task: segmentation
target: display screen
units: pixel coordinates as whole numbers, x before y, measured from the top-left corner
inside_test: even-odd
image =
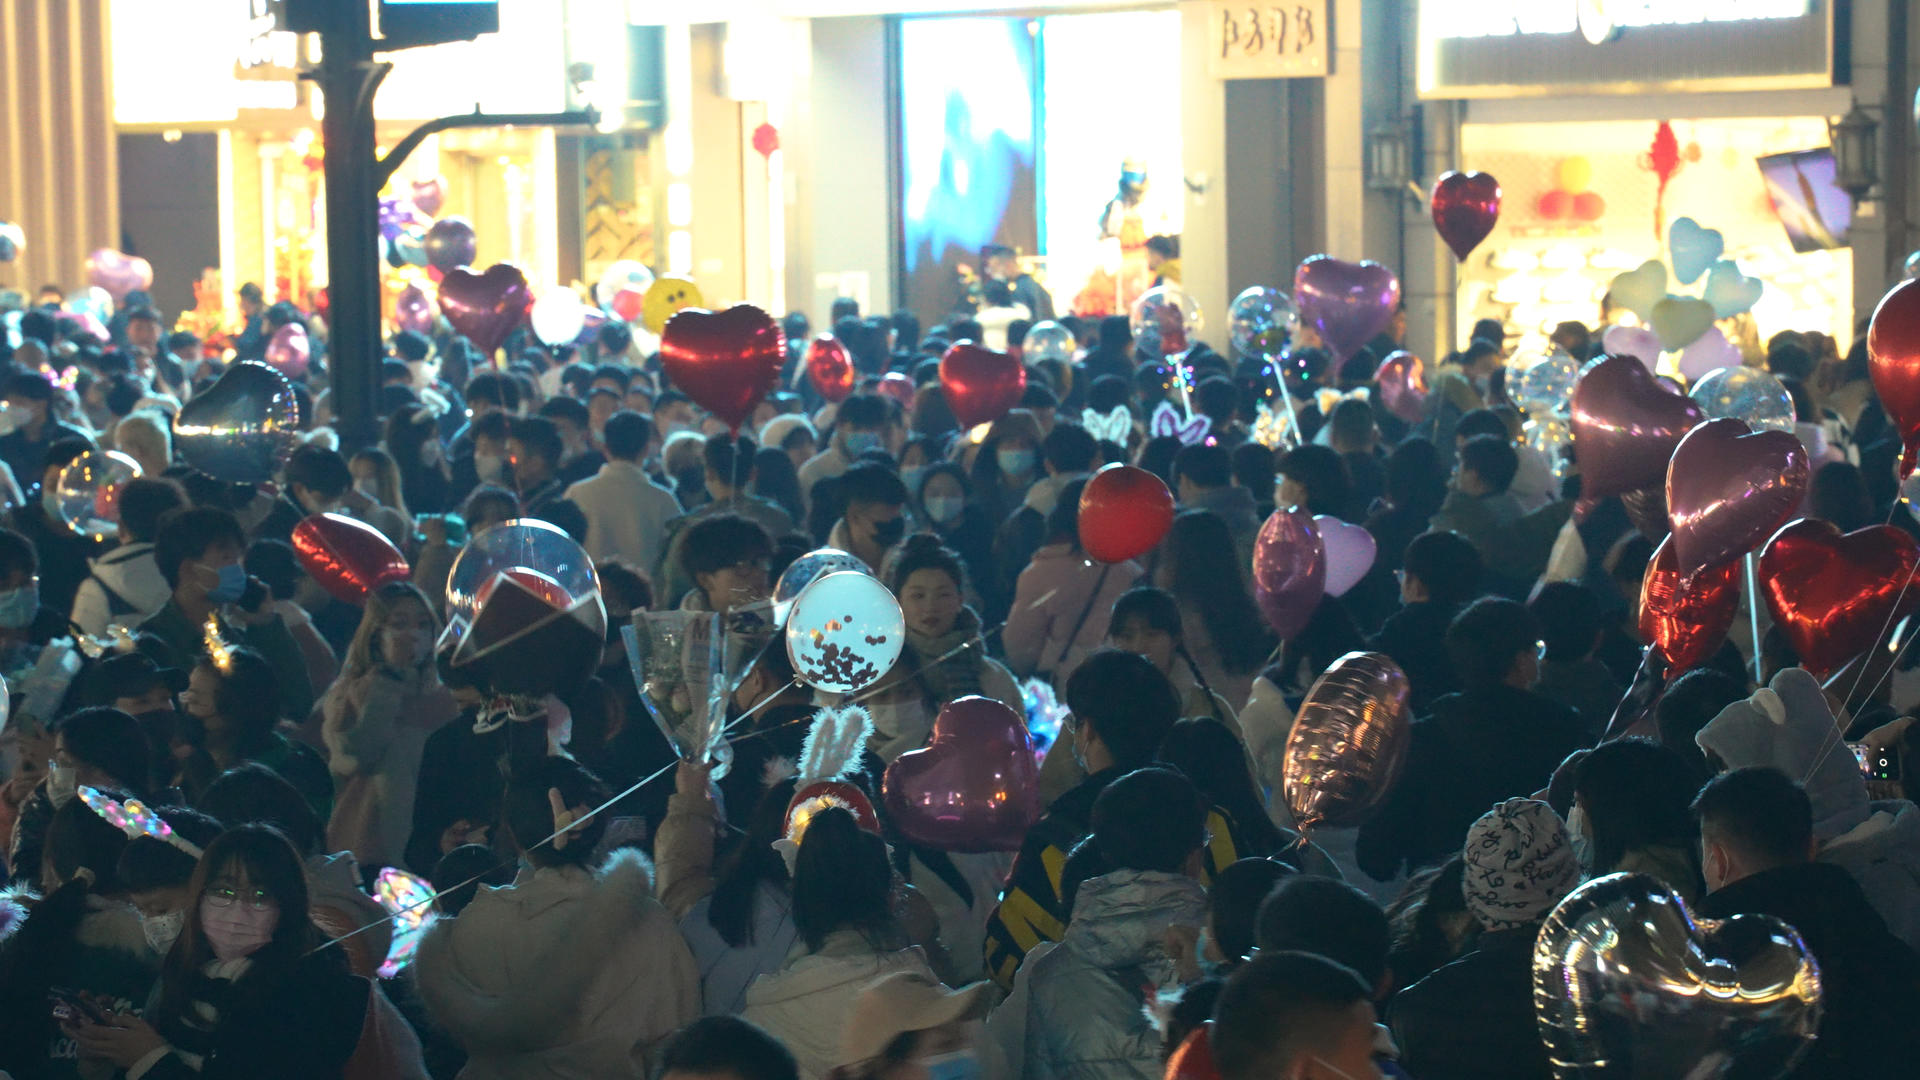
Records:
[[[423,44],[470,40],[482,34],[497,32],[499,28],[499,0],[380,0],[380,33],[383,38],[410,44]]]
[[[1785,229],[1795,252],[1848,247],[1853,204],[1850,195],[1835,184],[1836,165],[1831,149],[1824,148],[1758,157],[1756,161],[1775,212]]]

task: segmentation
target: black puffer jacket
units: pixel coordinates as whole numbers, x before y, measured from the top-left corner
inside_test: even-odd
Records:
[[[1532,953],[1538,923],[1519,929],[1481,933],[1477,949],[1446,965],[1399,993],[1388,1008],[1388,1019],[1408,1073],[1423,1080],[1551,1080],[1553,1074],[1537,1030],[1533,1004]]]

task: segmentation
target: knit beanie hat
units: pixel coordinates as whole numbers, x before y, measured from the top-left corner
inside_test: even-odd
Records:
[[[1844,834],[1865,821],[1871,813],[1865,780],[1851,751],[1842,744],[1842,734],[1819,682],[1804,669],[1794,667],[1779,671],[1768,686],[1759,689],[1750,698],[1730,704],[1696,734],[1696,744],[1732,769],[1754,766],[1774,767],[1802,784],[1812,804],[1814,836],[1822,842]]]
[[[1540,919],[1580,882],[1580,871],[1564,823],[1545,802],[1517,798],[1502,802],[1476,821],[1468,830],[1463,856],[1465,866],[1463,890],[1468,909],[1487,930],[1519,929]]]

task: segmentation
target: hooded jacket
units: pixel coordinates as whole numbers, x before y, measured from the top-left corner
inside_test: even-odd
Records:
[[[1163,940],[1170,925],[1203,926],[1207,918],[1207,897],[1199,882],[1183,875],[1123,869],[1085,881],[1078,890],[1071,921],[1059,946],[1034,960],[1029,980],[1024,1078],[1032,1080],[1154,1080],[1162,1075],[1161,1038],[1145,1011],[1154,991],[1176,987],[1179,981]]]
[[[93,560],[89,577],[81,582],[76,593],[72,613],[72,622],[84,632],[96,636],[105,635],[110,622],[117,621],[132,626],[155,613],[171,599],[172,589],[157,569],[151,542],[136,542],[123,545]]]
[[[839,1063],[842,1027],[859,993],[877,978],[899,971],[909,971],[935,978],[924,954],[916,947],[891,951],[877,947],[857,930],[839,930],[828,935],[818,951],[807,951],[803,942],[777,973],[760,976],[747,990],[743,1018],[765,1029],[794,1053],[802,1080],[820,1080]]]
[[[420,992],[433,1018],[469,1051],[465,1080],[646,1077],[651,1048],[700,1014],[698,980],[693,960],[666,910],[652,895],[652,868],[638,851],[620,850],[597,875],[573,866],[524,870],[510,887],[482,890],[457,919],[440,922],[423,939],[415,966]]]

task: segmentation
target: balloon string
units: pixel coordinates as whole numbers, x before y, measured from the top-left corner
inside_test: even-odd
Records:
[[[1905,595],[1912,586],[1916,572],[1920,572],[1920,560],[1917,559],[1890,608],[1886,619],[1867,649],[1860,656],[1860,665],[1851,688],[1842,700],[1842,711],[1851,710],[1853,700],[1869,667],[1865,660],[1872,654],[1893,624]]]
[[[1754,679],[1757,685],[1763,681],[1762,639],[1759,614],[1761,599],[1757,586],[1756,555],[1750,551],[1745,556],[1744,560],[1753,654]]]
[[[1869,690],[1863,702],[1872,698],[1897,670],[1916,637],[1920,637],[1920,633],[1909,633],[1894,652],[1893,658],[1878,680]],[[1846,739],[1837,716],[1833,732],[1823,740],[1821,750],[1803,776],[1801,782],[1806,783],[1829,755]],[[1843,701],[1841,712],[1851,720],[1850,701]],[[1862,675],[1867,665],[1863,662]],[[1872,648],[1863,657],[1872,653]]]

